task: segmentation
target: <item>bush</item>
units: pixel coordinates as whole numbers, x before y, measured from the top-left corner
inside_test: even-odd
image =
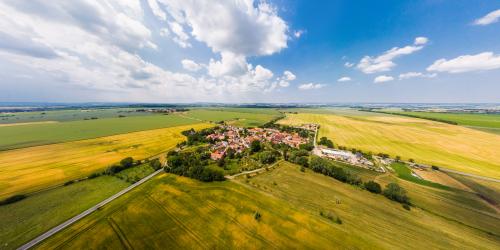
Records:
[[[365,183],[364,186],[367,190],[373,193],[374,193],[378,194],[382,192],[382,190],[381,185],[374,181],[369,181]]]
[[[69,180],[71,181],[68,181],[63,184],[64,186],[68,186],[75,183],[75,181],[73,180]]]
[[[409,198],[406,193],[406,190],[395,183],[389,183],[386,187],[383,192],[384,196],[385,196],[390,199],[404,204],[410,204],[410,202]]]
[[[150,160],[149,164],[155,171],[160,169],[162,167],[161,164],[160,160],[159,159],[155,159],[151,161]]]
[[[411,210],[410,206],[407,204],[403,204],[403,208],[409,211]]]
[[[304,150],[311,151],[314,149],[314,145],[311,143],[307,143],[305,144],[301,144],[300,143],[299,148]]]
[[[259,212],[255,212],[254,217],[255,220],[260,221],[261,217],[262,217],[260,213]]]
[[[300,169],[301,172],[305,172],[306,171],[304,166],[301,166]]]
[[[125,168],[129,168],[133,166],[134,162],[133,158],[131,157],[127,157],[125,158],[120,161],[120,165],[124,167]]]
[[[326,137],[321,137],[318,143],[319,145],[323,145],[329,148],[333,148],[334,146],[333,142]]]
[[[95,173],[93,173],[88,176],[88,179],[92,179],[100,176],[102,174],[98,172]]]
[[[199,180],[206,182],[219,181],[224,181],[225,179],[224,174],[222,169],[214,167],[205,167],[202,172],[200,178],[199,176]]]
[[[17,202],[26,198],[27,198],[27,196],[22,194],[18,195],[15,195],[7,198],[1,201],[0,202],[0,206],[3,205],[11,204]]]
[[[434,165],[432,165],[431,169],[432,167],[432,170],[439,170],[439,167]]]
[[[342,219],[341,221],[340,217],[337,217],[336,222],[338,224],[342,224]]]

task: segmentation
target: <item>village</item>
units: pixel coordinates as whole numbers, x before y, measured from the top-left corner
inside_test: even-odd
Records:
[[[244,128],[227,125],[224,125],[219,127],[213,134],[207,135],[207,139],[208,139],[214,142],[211,148],[211,159],[218,160],[224,157],[228,149],[232,149],[236,153],[241,153],[250,146],[253,141],[268,142],[274,144],[278,144],[282,143],[291,147],[297,148],[302,144],[310,143],[308,136],[302,136],[294,132],[293,133],[285,132],[272,128]],[[303,129],[316,130],[315,126],[308,126]]]

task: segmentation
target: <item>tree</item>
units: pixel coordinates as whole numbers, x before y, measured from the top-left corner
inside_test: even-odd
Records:
[[[151,161],[150,160],[149,164],[154,170],[158,170],[162,167],[161,165],[161,161],[160,163],[159,159],[155,159]]]
[[[310,151],[314,149],[314,145],[313,147],[312,143],[308,143],[304,144],[301,144],[300,143],[299,148],[305,150]]]
[[[398,184],[394,183],[389,183],[386,187],[383,192],[384,196],[385,196],[390,199],[404,204],[410,204],[410,201],[405,189],[399,186]]]
[[[120,161],[120,165],[124,167],[124,168],[128,168],[133,166],[134,161],[132,157],[127,157],[125,158]]]
[[[439,167],[434,165],[432,165],[431,169],[432,167],[432,170],[439,170]]]
[[[261,144],[259,140],[256,140],[252,141],[250,146],[251,152],[255,153],[256,152],[260,152],[262,148]]]
[[[308,167],[309,163],[308,165],[308,158],[305,156],[300,156],[302,157],[298,157],[296,161],[297,161],[296,163],[304,167]]]
[[[382,188],[381,187],[377,182],[373,181],[369,181],[364,184],[364,185],[367,190],[373,193],[374,193],[378,194],[382,192]]]
[[[276,161],[276,157],[273,153],[273,152],[268,151],[264,151],[259,154],[259,158],[260,162],[264,164],[268,164],[272,163]]]
[[[333,148],[334,146],[333,142],[326,137],[321,137],[318,143],[319,145],[323,145],[329,148]]]

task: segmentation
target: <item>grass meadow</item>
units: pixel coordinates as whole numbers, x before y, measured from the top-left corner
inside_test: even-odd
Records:
[[[244,177],[236,181],[205,183],[169,174],[162,174],[131,192],[52,237],[40,245],[39,249],[52,248],[66,249],[85,248],[158,248],[179,249],[236,248],[240,249],[291,248],[311,249],[340,248],[377,249],[386,248],[481,249],[494,249],[500,242],[498,228],[491,234],[433,212],[418,208],[407,211],[399,204],[383,197],[308,170],[301,172],[298,166],[284,162],[277,168],[248,179]],[[320,212],[342,220],[341,224],[320,214]],[[499,218],[490,218],[490,223],[498,224]]]
[[[290,124],[315,123],[320,124],[319,137],[325,136],[333,140],[334,144],[362,150],[366,152],[379,153],[386,153],[393,157],[400,156],[406,160],[411,158],[420,163],[440,166],[464,172],[496,178],[500,178],[500,159],[497,152],[500,147],[500,136],[464,127],[414,118],[374,113],[365,116],[363,111],[358,114],[315,114],[309,113],[289,114],[279,123]]]
[[[63,183],[69,180],[85,177],[96,171],[102,170],[110,165],[118,162],[124,158],[130,156],[136,159],[142,159],[156,155],[169,150],[185,138],[179,132],[192,128],[196,129],[207,128],[211,124],[196,124],[136,132],[85,140],[39,146],[5,151],[0,152],[0,199],[16,194],[32,192]]]
[[[47,123],[38,123],[13,126],[0,126],[0,150],[5,150],[71,141],[88,139],[145,130],[155,129],[199,123],[198,121],[175,115],[150,115],[148,116],[138,116],[119,118],[111,118],[92,120],[83,120],[63,122]]]

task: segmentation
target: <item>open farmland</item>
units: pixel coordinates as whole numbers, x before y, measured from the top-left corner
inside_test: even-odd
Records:
[[[256,192],[245,187],[229,181],[224,182],[204,183],[169,174],[163,174],[149,182],[56,235],[40,245],[41,250],[47,247],[64,249],[87,248],[126,248],[145,249],[150,248],[173,249],[248,249],[285,248],[327,248],[333,245],[346,247],[359,244],[364,241],[361,237],[349,236],[342,230],[342,226],[327,221],[318,216],[304,213],[292,207],[285,201]],[[254,217],[256,211],[262,215],[258,221]]]
[[[40,245],[39,249],[52,248],[72,249],[79,248],[167,248],[171,249],[188,248],[236,248],[240,249],[285,248],[427,248],[493,249],[499,244],[499,239],[495,236],[416,208],[409,211],[403,209],[401,205],[385,198],[310,171],[300,172],[298,166],[283,162],[280,167],[252,178],[246,182],[243,178],[240,184],[228,181],[224,182],[204,183],[169,174],[163,174],[57,234]],[[341,218],[342,225],[320,215],[320,210]],[[256,211],[262,216],[255,220]]]
[[[481,114],[459,113],[449,113],[427,112],[407,112],[399,111],[401,112],[396,112],[390,111],[396,113],[400,113],[404,115],[410,115],[425,118],[437,119],[455,122],[459,125],[465,126],[493,133],[500,134],[500,114]]]
[[[0,249],[14,249],[68,219],[98,203],[128,186],[130,184],[113,176],[101,176],[96,178],[75,183],[68,186],[64,186],[42,192],[31,196],[21,201],[8,205],[0,206],[0,245]]]
[[[37,123],[14,126],[6,126],[0,127],[0,150],[14,149],[19,148],[49,144],[94,138],[145,130],[163,128],[198,123],[198,121],[175,115],[150,115],[146,116],[141,116],[118,118],[113,118],[90,120],[84,120],[64,122],[46,123]]]
[[[393,157],[399,156],[407,160],[411,158],[420,163],[440,166],[469,173],[496,178],[500,178],[500,159],[497,152],[500,147],[500,136],[464,127],[414,118],[372,113],[365,116],[363,111],[358,114],[315,114],[309,113],[289,114],[279,123],[290,124],[316,123],[321,125],[318,137],[325,136],[333,140],[336,145],[360,149],[366,152],[379,153],[386,153]]]
[[[136,108],[107,108],[85,109],[67,109],[61,110],[39,111],[22,112],[0,113],[0,124],[24,123],[46,121],[52,121],[63,122],[81,120],[95,118],[101,119],[104,118],[115,118],[120,116],[141,116],[150,115],[150,113],[142,112],[136,112]]]
[[[391,201],[380,195],[373,194],[354,186],[349,185],[311,171],[301,172],[298,166],[284,162],[280,167],[247,180],[241,179],[242,183],[265,192],[269,195],[283,199],[307,213],[314,214],[329,211],[341,218],[343,231],[351,235],[361,236],[369,245],[359,242],[353,248],[418,249],[430,248],[435,249],[487,249],[500,243],[500,219],[497,213],[472,194],[461,191],[453,192],[424,186],[398,179],[389,174],[379,175],[382,179],[376,180],[384,186],[390,182],[397,182],[408,190],[410,199],[417,206],[408,211],[404,210],[399,203]]]
[[[32,192],[58,184],[61,184],[68,180],[84,177],[95,171],[101,170],[110,165],[120,161],[121,159],[129,156],[140,159],[152,156],[168,150],[184,139],[180,132],[191,128],[198,129],[209,127],[209,124],[194,124],[167,128],[136,132],[92,139],[18,149],[0,152],[0,197],[3,198],[14,194]]]
[[[241,108],[243,109],[235,108],[223,108],[218,109],[212,108],[210,109],[193,109],[187,112],[185,116],[200,120],[213,122],[226,121],[231,124],[238,126],[247,126],[245,127],[259,126],[272,120],[282,115],[276,110],[272,109],[263,109]]]

